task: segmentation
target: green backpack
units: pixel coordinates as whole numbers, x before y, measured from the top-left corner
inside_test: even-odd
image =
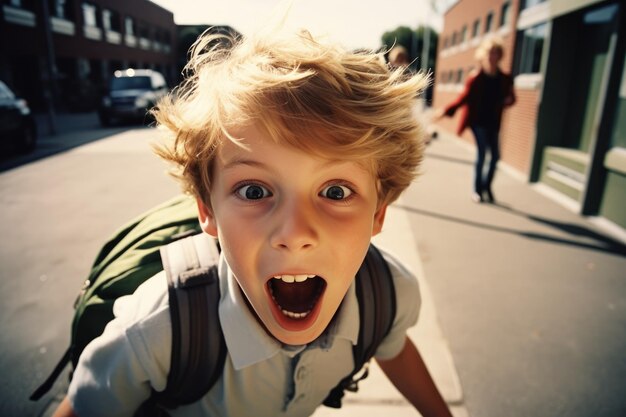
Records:
[[[218,317],[219,287],[217,277],[217,256],[211,268],[199,268],[197,260],[210,250],[217,254],[220,247],[214,239],[202,234],[198,221],[195,200],[186,196],[178,196],[143,214],[123,227],[103,246],[94,263],[90,274],[76,300],[70,345],[50,376],[31,396],[30,400],[37,400],[49,391],[60,374],[71,361],[74,368],[83,350],[89,342],[100,335],[109,321],[113,319],[113,304],[117,298],[133,293],[140,284],[165,268],[169,287],[170,310],[172,321],[172,355],[167,387],[163,392],[154,392],[150,401],[170,408],[197,401],[209,390],[221,375],[226,355],[226,348]],[[367,376],[367,363],[391,328],[395,315],[395,290],[388,266],[377,249],[371,244],[367,255],[356,277],[356,286],[361,326],[357,345],[353,349],[355,368],[329,394],[323,404],[339,409],[345,390],[356,391],[358,382]],[[185,252],[182,269],[175,270],[162,260]],[[191,316],[185,311],[204,311],[208,314]],[[193,331],[199,327],[209,328],[209,332]],[[365,372],[356,378],[363,367]]]

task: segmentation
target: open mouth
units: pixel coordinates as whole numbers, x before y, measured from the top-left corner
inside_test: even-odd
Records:
[[[326,286],[325,280],[318,276],[303,274],[301,275],[281,275],[275,276],[267,282],[269,292],[274,302],[282,314],[290,319],[299,320],[305,319],[314,309],[321,297]]]

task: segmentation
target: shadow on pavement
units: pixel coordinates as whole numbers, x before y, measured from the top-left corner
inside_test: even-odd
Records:
[[[63,135],[65,140],[54,140],[54,137],[49,137],[47,141],[40,139],[36,150],[28,154],[20,154],[10,155],[0,160],[0,172],[2,172],[63,152],[67,151],[74,148],[112,135],[128,129],[119,128],[121,129],[109,129],[94,131],[82,132],[78,135],[70,141],[66,140],[68,135]]]
[[[528,219],[574,236],[592,239],[604,245],[609,248],[613,248],[617,249],[616,253],[626,254],[626,248],[622,243],[607,236],[599,233],[593,230],[577,224],[567,223],[541,217],[523,212],[508,205],[497,203],[492,206],[508,211],[513,214],[514,214],[524,217]]]
[[[516,234],[530,239],[541,240],[562,244],[619,255],[626,255],[626,246],[617,241],[596,232],[583,226],[574,224],[561,222],[526,213],[508,206],[500,204],[492,204],[491,206],[506,210],[516,215],[524,217],[532,221],[548,226],[577,237],[589,238],[594,240],[598,243],[587,243],[545,234],[520,230],[498,226],[439,213],[407,206],[394,204],[393,206],[410,212],[470,226],[481,228],[503,233]]]
[[[49,128],[43,115],[37,115],[38,132],[37,145],[33,152],[26,154],[17,154],[3,155],[0,159],[0,172],[6,171],[87,144],[130,129],[141,128],[147,128],[145,124],[128,122],[121,123],[114,127],[100,127],[96,113],[85,113],[81,114],[62,114],[58,116],[57,133],[53,135],[49,134]]]

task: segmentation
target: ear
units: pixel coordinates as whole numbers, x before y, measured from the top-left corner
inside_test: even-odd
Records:
[[[204,232],[214,237],[217,237],[217,224],[214,216],[212,211],[200,198],[196,198],[197,205],[198,209],[198,216],[201,227]]]
[[[374,219],[372,232],[372,236],[379,234],[382,230],[385,218],[387,207],[387,205],[382,205],[377,211],[374,215]]]

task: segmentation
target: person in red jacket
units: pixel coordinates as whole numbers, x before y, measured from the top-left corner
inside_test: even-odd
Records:
[[[500,69],[499,64],[503,56],[504,51],[501,41],[495,38],[486,38],[477,49],[476,58],[480,64],[480,68],[469,75],[462,93],[450,104],[435,113],[435,120],[445,116],[452,117],[460,107],[462,113],[457,131],[459,135],[468,127],[472,130],[476,141],[477,149],[477,157],[475,167],[474,190],[472,198],[475,202],[496,202],[491,186],[499,157],[499,131],[503,109],[515,103],[515,97],[512,77]],[[485,157],[488,149],[491,156],[487,174],[484,173]]]

